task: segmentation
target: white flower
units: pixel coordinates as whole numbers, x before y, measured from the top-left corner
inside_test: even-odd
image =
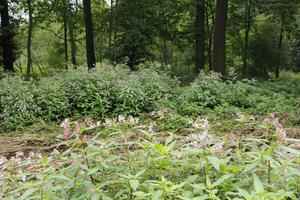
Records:
[[[69,125],[69,120],[67,117],[60,125],[60,127],[64,128],[64,129],[68,127]]]
[[[120,123],[124,123],[126,119],[125,116],[121,115],[119,115],[118,118],[118,122]]]

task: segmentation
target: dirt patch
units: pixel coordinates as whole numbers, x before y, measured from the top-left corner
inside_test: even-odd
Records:
[[[48,151],[58,143],[57,139],[57,135],[59,135],[61,131],[57,126],[51,125],[45,123],[41,123],[30,127],[28,129],[18,132],[13,132],[0,135],[0,156],[5,156],[9,157],[13,156],[17,152],[23,152],[26,154],[30,152],[30,151],[43,153],[42,152]]]

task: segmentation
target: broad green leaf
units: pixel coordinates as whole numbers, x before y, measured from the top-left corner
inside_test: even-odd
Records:
[[[282,147],[284,150],[295,155],[300,156],[300,151],[289,147]]]
[[[213,187],[215,187],[220,185],[225,181],[233,176],[232,174],[227,174],[229,175],[225,175],[217,180],[217,181],[213,183]]]
[[[132,189],[135,190],[139,187],[139,181],[137,180],[130,180],[129,183]]]
[[[153,198],[151,199],[156,200],[160,200],[160,199],[162,192],[161,190],[158,190],[153,193]]]
[[[248,199],[250,195],[246,190],[239,188],[237,188],[238,192],[239,192],[240,196],[245,197],[243,198]]]
[[[211,165],[218,171],[220,170],[220,164],[222,164],[222,162],[219,158],[215,157],[210,157],[212,156],[206,158],[208,159],[208,160]]]
[[[32,195],[40,189],[38,188],[31,188],[27,190],[26,190],[24,194],[20,197],[16,200],[26,200],[27,199]]]
[[[261,193],[264,192],[264,188],[262,183],[258,176],[255,174],[253,174],[254,184],[254,188],[257,193]]]

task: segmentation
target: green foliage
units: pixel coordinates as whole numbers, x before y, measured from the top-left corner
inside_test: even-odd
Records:
[[[0,106],[2,114],[0,120],[2,131],[14,129],[31,124],[37,120],[41,119],[46,120],[61,120],[67,117],[89,116],[98,119],[103,119],[110,116],[116,116],[120,114],[129,115],[139,115],[147,113],[157,108],[159,100],[168,99],[173,95],[172,90],[178,83],[164,75],[160,75],[152,70],[147,69],[130,74],[126,71],[115,71],[105,72],[105,70],[95,73],[73,72],[65,73],[48,78],[45,78],[35,83],[28,83],[17,77],[8,77],[1,80],[0,89]]]
[[[179,96],[176,102],[178,108],[178,112],[184,115],[192,115],[196,116],[200,114],[205,114],[209,112],[213,112],[222,115],[222,111],[232,115],[238,111],[236,110],[242,110],[249,113],[257,115],[260,114],[274,113],[283,114],[286,112],[294,113],[297,106],[297,97],[293,95],[297,94],[299,83],[297,80],[291,80],[292,84],[280,84],[272,83],[267,87],[256,82],[246,81],[243,82],[231,80],[223,81],[218,75],[214,74],[207,75],[201,74],[190,87],[186,87],[183,92]],[[282,90],[276,88],[283,86]],[[287,91],[291,90],[294,92],[287,93]],[[270,89],[273,85],[276,87],[272,89]]]
[[[163,74],[158,73],[152,69],[144,69],[133,73],[123,70],[110,70],[104,69],[96,73],[72,72],[57,74],[56,76],[42,79],[34,83],[24,82],[20,77],[7,77],[2,79],[0,85],[0,97],[1,119],[1,131],[17,129],[30,124],[39,120],[56,121],[71,117],[77,118],[83,116],[87,116],[101,120],[107,117],[122,115],[142,116],[158,109],[166,109],[174,114],[186,116],[195,116],[207,114],[213,117],[233,117],[238,111],[256,115],[264,115],[270,113],[275,113],[282,116],[288,114],[287,119],[294,123],[299,123],[299,109],[295,109],[299,104],[299,77],[291,74],[279,81],[262,83],[251,81],[222,80],[217,74],[207,74],[203,73],[189,86],[180,87],[178,82]],[[172,123],[169,127],[177,127]]]
[[[40,107],[36,104],[33,92],[37,87],[33,84],[24,82],[20,77],[5,77],[0,82],[0,130],[1,132],[12,129],[16,129],[33,123],[40,112]]]
[[[6,199],[93,199],[140,200],[149,199],[153,200],[238,199],[299,199],[300,195],[299,146],[299,139],[286,138],[286,132],[276,117],[266,118],[263,122],[254,120],[249,115],[238,119],[237,126],[247,129],[248,125],[264,133],[259,136],[228,134],[221,136],[214,135],[209,122],[205,119],[200,118],[190,121],[187,129],[178,134],[171,131],[160,132],[151,128],[152,124],[157,123],[169,114],[158,111],[153,116],[156,120],[150,119],[145,123],[134,122],[129,129],[130,118],[114,119],[112,123],[99,125],[98,123],[77,121],[72,122],[64,120],[62,126],[67,134],[60,141],[67,144],[67,149],[62,151],[54,150],[51,154],[43,155],[33,152],[29,153],[19,152],[9,159],[0,156],[0,196]],[[108,132],[107,136],[102,134]]]

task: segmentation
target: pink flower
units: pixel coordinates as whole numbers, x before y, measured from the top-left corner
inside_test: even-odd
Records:
[[[71,160],[70,163],[73,167],[74,166],[77,164],[77,161],[75,160]]]
[[[154,144],[158,144],[159,142],[158,138],[156,137],[155,136],[152,140],[153,145]]]
[[[233,133],[231,133],[228,135],[228,139],[231,141],[236,141],[237,138],[236,137]]]
[[[18,173],[22,175],[23,173],[23,172],[22,168],[19,168],[18,171]]]
[[[33,166],[32,164],[26,169],[31,173],[33,173],[35,170],[34,164]]]
[[[223,155],[223,148],[222,144],[217,143],[217,144],[214,145],[211,150],[211,154],[214,155],[218,155],[216,154],[220,155]]]
[[[237,120],[240,121],[245,121],[246,118],[245,117],[242,113],[238,112],[236,114],[238,118]]]
[[[150,133],[154,132],[154,127],[150,126],[149,128],[148,126],[148,132]]]
[[[99,147],[102,151],[105,147],[103,146],[105,145],[101,143],[99,146]]]
[[[85,121],[89,127],[93,127],[94,126],[94,122],[93,119],[89,118],[86,118]]]
[[[72,134],[70,130],[66,129],[64,132],[64,136],[65,138],[69,138]]]
[[[278,125],[276,129],[277,131],[280,135],[279,135],[281,139],[285,140],[287,136],[286,130],[284,128],[281,124],[279,125]]]
[[[149,128],[148,126],[148,131],[149,133],[153,133],[154,131],[154,127],[155,129],[156,123],[155,122],[151,122]]]
[[[75,131],[77,134],[81,133],[81,130],[83,126],[83,123],[79,122],[76,122]]]
[[[190,142],[194,140],[192,135],[187,135],[189,136],[186,136],[185,140],[186,142]]]
[[[100,156],[96,156],[95,160],[96,162],[100,162],[101,160]]]

